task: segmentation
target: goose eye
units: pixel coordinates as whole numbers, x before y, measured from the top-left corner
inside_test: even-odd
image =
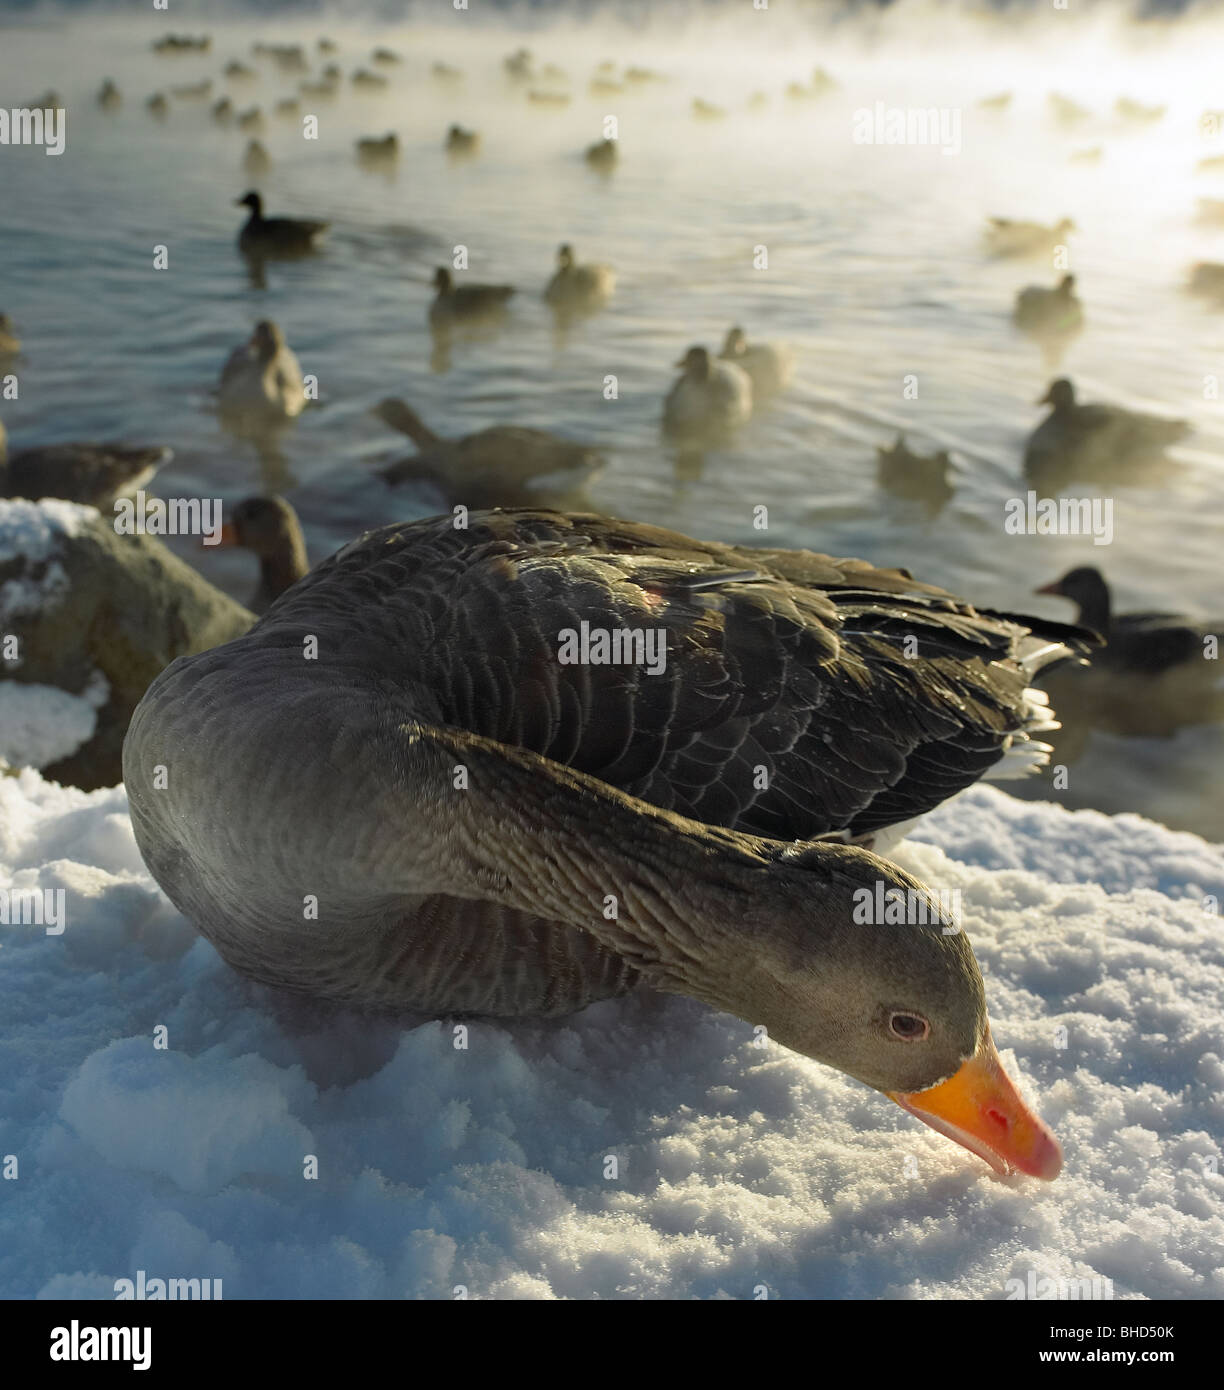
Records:
[[[923,1041],[929,1036],[930,1026],[927,1020],[918,1015],[906,1012],[897,1011],[890,1014],[889,1021],[889,1028],[894,1037],[907,1042]]]

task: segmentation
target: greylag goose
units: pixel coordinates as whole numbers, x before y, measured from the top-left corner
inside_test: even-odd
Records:
[[[21,341],[17,334],[14,322],[7,313],[0,313],[0,356],[12,356],[18,353],[21,347]]]
[[[235,204],[249,208],[249,216],[239,235],[238,244],[243,254],[263,256],[290,256],[309,253],[317,249],[317,241],[327,230],[330,224],[326,221],[264,216],[262,198],[258,192],[250,191]]]
[[[122,95],[112,79],[107,78],[103,82],[97,96],[98,105],[101,109],[112,111],[118,109],[122,104]]]
[[[28,448],[9,455],[4,430],[0,424],[0,496],[33,500],[60,499],[109,511],[117,498],[129,495],[145,485],[173,455],[168,447],[140,447],[84,442],[53,444]]]
[[[1192,268],[1188,288],[1191,293],[1214,299],[1224,299],[1224,264],[1207,262],[1200,262]]]
[[[437,293],[429,309],[429,321],[436,327],[443,327],[462,321],[478,320],[498,315],[515,292],[513,286],[478,283],[456,285],[451,270],[440,266],[435,272],[433,283]]]
[[[441,491],[448,505],[462,504],[470,508],[535,505],[580,499],[586,486],[604,466],[604,459],[593,448],[534,428],[496,425],[456,439],[446,439],[432,432],[409,406],[399,399],[386,398],[374,410],[382,421],[413,440],[419,452],[384,469],[381,475],[392,486],[415,478],[428,481]]]
[[[464,156],[473,155],[479,150],[481,142],[480,133],[465,129],[457,124],[452,124],[448,129],[444,144],[447,152],[452,155]]]
[[[298,416],[305,407],[306,399],[302,372],[297,357],[288,346],[282,330],[273,322],[265,320],[258,322],[250,339],[231,353],[222,370],[219,388],[219,403],[222,413],[239,425],[258,427],[283,423]]]
[[[447,517],[381,528],[347,545],[276,602],[252,632],[222,648],[175,664],[154,682],[131,721],[123,755],[136,842],[153,877],[233,968],[267,984],[365,1009],[498,1016],[563,1015],[640,986],[689,996],[767,1029],[770,1038],[880,1091],[999,1170],[1053,1178],[1062,1164],[1057,1142],[1005,1077],[991,1041],[983,984],[967,936],[939,912],[920,883],[861,844],[926,811],[1000,765],[1052,722],[1031,678],[1048,662],[1083,650],[1072,629],[980,611],[899,571],[809,553],[712,545],[651,526],[585,515],[526,511],[474,513],[464,529]],[[911,906],[913,927],[852,926],[882,893]],[[303,634],[318,637],[319,660],[302,661]],[[320,903],[317,919],[301,907],[307,893]]]
[[[665,431],[673,436],[718,437],[737,429],[750,418],[753,408],[753,391],[751,379],[743,369],[730,362],[712,359],[708,349],[694,345],[676,365],[683,372],[665,399],[663,420]]]
[[[1083,325],[1082,304],[1075,292],[1075,277],[1069,274],[1063,276],[1056,287],[1029,286],[1019,292],[1016,299],[1013,321],[1020,330],[1035,338],[1068,337],[1080,331]]]
[[[296,512],[288,502],[279,497],[256,496],[245,499],[229,511],[229,519],[222,528],[220,545],[239,547],[252,551],[259,559],[260,583],[248,607],[255,613],[263,613],[272,602],[304,576],[309,570],[305,541]]]
[[[1047,254],[1066,242],[1069,235],[1076,230],[1072,219],[1064,218],[1052,226],[1033,222],[991,217],[985,233],[987,247],[994,254],[1000,256],[1033,256]]]
[[[271,158],[265,146],[258,139],[250,139],[244,153],[242,163],[243,171],[256,176],[265,172],[271,167]]]
[[[48,780],[86,789],[116,785],[121,779],[121,745],[132,711],[155,676],[176,658],[234,638],[250,628],[254,616],[212,586],[152,535],[116,535],[113,517],[62,501],[0,501],[0,630],[16,638],[22,661],[0,663],[0,681],[10,679],[86,697],[95,710],[93,730],[75,750],[63,747],[51,761],[38,759]]]
[[[793,355],[788,347],[761,342],[749,342],[742,328],[735,325],[728,332],[720,357],[742,368],[752,380],[754,401],[781,392],[789,385],[793,374]]]
[[[593,312],[604,306],[612,296],[616,281],[615,273],[609,265],[594,263],[580,264],[575,261],[572,246],[563,243],[558,250],[558,268],[545,290],[545,300],[557,310],[575,313]]]
[[[1073,477],[1112,481],[1160,461],[1165,449],[1185,437],[1191,428],[1185,421],[1165,418],[1102,403],[1080,404],[1076,399],[1073,383],[1064,377],[1052,382],[1045,396],[1037,403],[1050,405],[1052,411],[1030,436],[1024,455],[1026,477],[1054,484]]]
[[[877,447],[877,476],[880,487],[901,498],[942,505],[953,495],[954,488],[948,477],[951,462],[946,449],[929,456],[918,455],[908,449],[904,435],[900,433],[891,449]]]
[[[615,168],[619,159],[619,140],[605,139],[588,146],[584,153],[584,159],[589,166],[600,172],[609,172]]]
[[[1109,586],[1098,568],[1081,565],[1035,593],[1065,598],[1077,606],[1077,622],[1104,638],[1104,650],[1094,655],[1091,667],[1062,667],[1041,682],[1067,706],[1068,726],[1080,725],[1132,736],[1164,737],[1183,727],[1224,719],[1224,680],[1218,659],[1209,658],[1208,639],[1224,639],[1224,621],[1203,622],[1181,615],[1158,612],[1114,613]]]

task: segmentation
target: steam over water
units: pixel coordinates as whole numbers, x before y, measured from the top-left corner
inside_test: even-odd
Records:
[[[1182,291],[1191,262],[1224,259],[1224,225],[1200,217],[1198,198],[1224,199],[1224,172],[1195,172],[1197,162],[1224,149],[1199,118],[1224,102],[1219,80],[1220,24],[1214,18],[1125,28],[1097,10],[971,20],[913,6],[820,28],[778,5],[761,13],[746,4],[635,28],[598,15],[583,22],[512,12],[499,23],[437,7],[446,22],[360,29],[323,17],[272,16],[259,25],[152,13],[140,22],[57,16],[0,30],[0,107],[23,107],[50,86],[67,100],[66,152],[0,148],[0,305],[23,330],[19,400],[0,402],[11,444],[114,437],[173,445],[177,456],[155,481],[158,495],[226,497],[281,490],[298,509],[315,562],[363,529],[439,510],[429,493],[387,488],[371,471],[411,449],[369,413],[382,396],[402,395],[443,435],[509,422],[547,427],[600,446],[610,464],[590,492],[597,509],[732,542],[813,548],[901,566],[983,604],[1071,619],[1070,606],[1031,592],[1078,563],[1101,567],[1121,607],[1212,614],[1224,608],[1220,582],[1224,422],[1211,382],[1224,376],[1224,317]],[[1024,438],[1045,413],[1034,404],[1054,374],[1071,375],[1082,397],[1165,411],[1193,422],[1174,479],[1113,489],[1113,540],[1004,534],[1004,503],[1028,490],[1020,469]],[[796,383],[699,468],[681,465],[659,437],[659,411],[677,359],[694,342],[717,349],[731,324],[796,348]],[[1151,743],[1098,738],[1060,801],[1139,811],[1221,839],[1224,739],[1218,726]],[[224,358],[264,316],[278,321],[323,397],[283,438],[279,463],[225,434],[209,397]],[[1049,261],[990,260],[980,238],[990,214],[1052,222],[1075,218],[1071,259],[1088,324],[1055,373],[1009,323],[1015,291],[1059,278]],[[455,348],[448,370],[430,351],[427,279],[459,243],[468,247],[472,277],[520,287],[501,335]],[[346,79],[336,101],[302,101],[321,121],[317,142],[270,108],[302,79],[263,63],[253,84],[226,83],[220,70],[257,40],[307,42],[315,75],[319,32],[336,38]],[[266,288],[254,288],[234,243],[244,212],[231,204],[254,185],[272,212],[332,218],[334,231],[318,259],[268,266]],[[937,518],[877,490],[874,451],[903,429],[913,449],[952,451],[957,493]],[[560,241],[619,272],[611,307],[560,337],[540,297]],[[875,106],[940,110],[957,147],[855,143],[855,113]],[[503,76],[501,58],[522,43],[569,74],[567,107],[534,106]],[[214,125],[208,107],[220,95],[265,109],[272,171],[254,180],[240,169],[247,134]],[[219,586],[246,601],[256,584],[250,555],[170,542]],[[592,97],[587,83],[601,60],[652,68],[668,80]],[[362,94],[346,80],[378,44],[403,53],[384,94]],[[619,120],[620,168],[605,180],[580,158],[610,114]],[[391,174],[358,167],[353,141],[397,131],[403,154]],[[166,29],[214,34],[211,53],[165,60],[149,47]],[[144,110],[149,93],[212,76],[210,101],[174,100],[164,124]],[[481,157],[452,166],[441,143],[453,120],[484,133]],[[842,84],[818,102],[785,98],[819,63]],[[1054,124],[1045,101],[1056,90],[1093,112],[1071,130]],[[1113,111],[1119,95],[1169,107],[1159,122],[1128,122]],[[125,94],[120,112],[101,113],[93,97],[105,76]],[[466,82],[448,87],[429,76],[437,58],[464,69]],[[724,120],[695,121],[694,96],[726,109]],[[1010,89],[1010,109],[992,115],[977,99]],[[1071,163],[1071,152],[1100,145],[1099,163]],[[169,248],[169,269],[152,269],[157,244]],[[753,529],[756,507],[768,508],[769,531]]]

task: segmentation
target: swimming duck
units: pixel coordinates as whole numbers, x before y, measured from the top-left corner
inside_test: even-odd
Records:
[[[243,156],[242,165],[244,172],[253,175],[258,175],[266,172],[271,166],[271,158],[266,149],[261,142],[255,139],[250,139]]]
[[[376,163],[388,163],[397,159],[400,152],[398,137],[393,131],[381,138],[372,137],[360,138],[356,143],[358,157],[361,162]]]
[[[203,79],[195,83],[175,85],[171,89],[171,94],[176,98],[183,100],[205,100],[211,95],[213,84],[211,79]]]
[[[788,347],[760,342],[749,343],[742,328],[735,326],[728,331],[720,357],[742,368],[751,377],[754,401],[779,392],[789,386],[793,373],[793,355]]]
[[[1119,476],[1158,461],[1166,448],[1184,438],[1191,430],[1187,422],[1142,413],[1103,403],[1078,404],[1071,381],[1062,377],[1052,382],[1046,395],[1037,403],[1051,405],[1051,412],[1031,435],[1025,451],[1025,474],[1030,478],[1055,483],[1074,477],[1116,480]]]
[[[445,142],[445,148],[451,155],[470,155],[475,153],[479,150],[481,138],[478,132],[464,129],[457,124],[452,124],[448,130]]]
[[[334,40],[326,37],[320,37],[317,41],[317,48],[320,53],[329,54],[333,54],[338,51],[338,47]]]
[[[155,119],[163,119],[167,116],[169,109],[169,102],[162,92],[155,92],[146,99],[146,108]]]
[[[941,506],[953,495],[954,488],[948,476],[952,463],[946,450],[940,450],[931,456],[922,456],[909,450],[903,433],[899,433],[891,449],[877,447],[877,476],[880,487],[894,495],[909,500],[918,500]]]
[[[9,455],[4,430],[0,425],[0,496],[33,500],[60,499],[111,512],[116,499],[128,495],[143,487],[173,455],[171,449],[159,447],[135,447],[87,442],[52,444],[25,449]]]
[[[992,217],[985,234],[988,248],[993,254],[1003,256],[1033,256],[1048,253],[1065,243],[1069,234],[1076,230],[1074,222],[1066,217],[1050,227],[1039,223]]]
[[[1069,336],[1080,331],[1083,325],[1082,305],[1075,293],[1075,277],[1068,274],[1052,289],[1036,286],[1029,286],[1018,293],[1014,311],[1014,322],[1021,331],[1038,338],[1046,337]]]
[[[112,79],[107,78],[103,82],[97,97],[98,106],[104,110],[116,110],[122,105],[121,93]]]
[[[257,427],[274,425],[295,418],[306,406],[306,398],[302,373],[298,360],[287,344],[282,330],[273,322],[263,319],[256,326],[251,338],[232,352],[222,370],[219,389],[219,406],[232,423]]]
[[[232,101],[227,97],[221,97],[212,107],[210,113],[214,121],[221,125],[230,125],[234,118],[234,109]]]
[[[694,118],[702,120],[722,120],[727,114],[725,108],[716,105],[699,98],[694,98],[691,108]]]
[[[995,112],[1000,112],[1006,109],[1011,103],[1013,94],[1009,90],[991,96],[979,99],[976,104],[979,109]]]
[[[438,293],[430,306],[429,317],[432,326],[442,327],[461,321],[479,320],[499,314],[516,291],[512,286],[477,283],[456,285],[451,270],[440,266],[435,272],[433,283]]]
[[[300,99],[294,97],[278,99],[273,110],[278,117],[287,118],[297,117],[301,111]]]
[[[1150,123],[1160,120],[1166,113],[1167,105],[1147,105],[1126,96],[1120,96],[1115,103],[1115,110],[1120,117],[1137,122]]]
[[[616,167],[619,157],[619,140],[605,139],[594,143],[585,149],[584,156],[587,165],[601,172],[609,172]]]
[[[527,99],[530,104],[546,106],[555,108],[566,107],[571,103],[571,97],[565,93],[536,89],[530,89],[527,95]]]
[[[510,55],[503,60],[503,70],[510,79],[520,82],[530,80],[534,75],[534,65],[532,56],[529,50],[525,48],[520,48],[514,54]]]
[[[1168,736],[1181,727],[1224,719],[1224,684],[1219,661],[1207,658],[1207,639],[1224,637],[1224,619],[1211,623],[1164,612],[1114,613],[1109,585],[1097,567],[1080,566],[1035,593],[1062,597],[1077,605],[1077,623],[1104,638],[1104,650],[1094,654],[1090,668],[1063,669],[1047,687],[1059,693],[1080,721],[1110,732],[1133,736]]]
[[[250,81],[255,79],[258,75],[257,71],[239,60],[233,59],[225,66],[224,75],[228,81]]]
[[[372,91],[380,91],[388,87],[388,79],[383,76],[373,73],[365,69],[359,69],[352,74],[351,81],[353,86],[361,90]]]
[[[750,418],[753,407],[753,389],[751,379],[743,369],[730,362],[713,359],[706,348],[694,345],[676,365],[683,371],[666,398],[663,423],[667,433],[679,436],[720,436],[736,429]]]
[[[545,290],[545,298],[555,309],[576,313],[591,312],[604,306],[614,291],[616,279],[615,273],[609,265],[594,263],[576,264],[571,246],[563,243],[558,252],[558,268]]]
[[[245,133],[263,133],[266,123],[260,107],[253,107],[237,115],[237,128]]]
[[[1192,293],[1212,298],[1224,298],[1224,264],[1203,262],[1192,267],[1190,279],[1187,288]]]
[[[179,54],[191,52],[207,52],[211,49],[212,41],[210,36],[191,36],[170,34],[152,42],[153,51],[160,54]]]
[[[597,76],[591,79],[588,84],[588,94],[596,98],[623,95],[627,89],[626,84],[606,77]]]
[[[1091,116],[1091,111],[1065,96],[1052,91],[1048,96],[1047,103],[1051,115],[1059,124],[1072,125],[1080,123]]]
[[[7,313],[0,313],[0,356],[12,356],[19,352],[21,345],[14,322]]]
[[[948,924],[918,881],[868,849],[821,836],[872,841],[999,767],[1051,722],[1044,698],[1028,694],[1034,673],[1080,646],[1065,627],[992,615],[896,571],[812,554],[711,545],[661,528],[580,513],[476,512],[458,529],[450,516],[382,528],[351,542],[280,598],[247,636],[163,671],[134,713],[124,748],[124,777],[137,845],[154,879],[233,968],[264,983],[368,1011],[497,1016],[563,1015],[640,987],[682,994],[766,1028],[772,1040],[864,1082],[1001,1171],[1053,1179],[1062,1165],[1058,1144],[1004,1074],[991,1038],[982,980],[966,933]],[[667,662],[587,660],[578,647],[612,633],[659,633]],[[893,889],[921,924],[888,930],[850,927],[863,902]],[[315,923],[302,915],[304,885],[326,906]],[[320,660],[302,661],[301,633],[318,635]],[[612,884],[619,911],[600,910]]]
[[[305,542],[297,515],[291,505],[281,497],[256,496],[247,498],[228,510],[229,519],[223,526],[220,544],[252,550],[260,561],[260,583],[248,607],[256,614],[264,613],[272,602],[310,571]]]
[[[394,51],[384,47],[379,47],[372,52],[371,62],[383,66],[393,66],[400,65],[403,61],[402,57]]]
[[[417,479],[428,481],[440,490],[449,505],[461,504],[473,508],[529,505],[581,499],[586,486],[604,466],[604,460],[593,448],[531,427],[493,426],[456,439],[446,439],[432,432],[404,401],[388,397],[377,406],[374,413],[388,425],[412,439],[420,452],[383,470],[381,476],[391,485]]]
[[[262,197],[258,192],[250,191],[236,202],[235,206],[245,206],[250,210],[250,214],[239,235],[239,249],[244,253],[264,256],[305,254],[315,250],[317,241],[327,230],[330,224],[324,221],[280,217],[268,218],[264,217]]]

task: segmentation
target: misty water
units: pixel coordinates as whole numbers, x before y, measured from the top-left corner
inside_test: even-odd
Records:
[[[23,333],[19,399],[0,403],[11,446],[90,437],[168,443],[176,454],[154,483],[157,495],[237,498],[274,488],[299,510],[313,562],[365,529],[438,511],[430,492],[388,488],[373,471],[411,450],[370,413],[382,396],[401,395],[442,435],[504,422],[542,426],[599,446],[609,463],[589,494],[594,508],[723,541],[816,549],[905,567],[980,604],[1071,620],[1071,606],[1032,592],[1077,563],[1101,566],[1120,607],[1211,615],[1219,610],[1224,418],[1210,382],[1224,372],[1224,315],[1183,292],[1190,263],[1224,259],[1224,224],[1203,219],[1196,200],[1224,197],[1224,174],[1195,171],[1224,144],[1199,118],[1224,101],[1218,78],[1219,33],[1205,24],[1129,30],[1052,15],[924,26],[918,18],[815,30],[782,12],[735,11],[646,27],[559,20],[518,28],[439,8],[443,23],[361,28],[319,17],[216,24],[152,13],[142,20],[45,19],[0,27],[0,106],[21,106],[53,87],[68,106],[65,154],[11,146],[0,151],[0,303]],[[1050,262],[991,259],[980,238],[988,215],[1077,222],[1070,253],[1088,323],[1060,365],[1084,397],[1168,412],[1193,422],[1173,477],[1113,489],[1113,540],[1004,533],[1004,505],[1026,491],[1020,460],[1052,367],[1009,323],[1015,291],[1059,278]],[[1146,814],[1222,839],[1224,736],[1217,725],[1158,740],[1094,739],[1059,801]],[[731,324],[796,350],[795,384],[698,468],[677,458],[660,437],[659,416],[676,360],[693,342],[717,348]],[[211,397],[222,362],[263,316],[279,322],[322,397],[283,437],[277,462],[223,431]],[[466,245],[473,278],[519,286],[503,331],[438,359],[428,332],[429,275]],[[245,213],[232,203],[254,185],[272,212],[332,219],[332,233],[318,258],[270,266],[257,287],[234,244]],[[912,448],[952,451],[956,494],[937,517],[877,490],[874,450],[904,430]],[[251,55],[255,40],[308,43],[313,77],[330,58],[313,48],[320,32],[336,38],[345,79],[335,100],[302,102],[319,120],[319,139],[270,109],[303,80]],[[618,270],[617,294],[603,313],[559,333],[541,298],[560,241]],[[855,112],[876,105],[955,112],[956,147],[856,143]],[[502,57],[522,44],[568,73],[568,106],[535,105],[502,72]],[[170,544],[214,582],[243,601],[255,590],[254,558],[180,538]],[[263,107],[272,171],[254,181],[240,167],[248,134],[212,122],[210,102],[228,93],[237,108]],[[664,79],[593,97],[587,84],[601,61],[650,67]],[[347,79],[379,44],[402,53],[383,93],[361,93]],[[581,159],[610,114],[619,121],[620,167],[604,178]],[[396,131],[403,153],[391,172],[359,167],[353,141]],[[162,59],[149,46],[166,29],[213,34],[210,54]],[[442,137],[452,120],[483,132],[483,153],[462,165],[447,160]],[[210,100],[174,99],[163,123],[144,109],[147,95],[212,76]],[[819,63],[841,84],[818,102],[786,97]],[[1093,112],[1071,130],[1054,123],[1046,107],[1055,89]],[[1169,106],[1159,122],[1130,122],[1114,113],[1118,96]],[[119,112],[102,113],[93,96],[109,76],[125,95]],[[226,82],[221,69],[234,56],[260,69],[255,82]],[[457,86],[430,77],[439,58],[465,71]],[[695,96],[726,109],[723,120],[694,120]],[[1010,108],[992,115],[977,100],[1010,89]],[[1100,145],[1099,163],[1072,162],[1071,153]],[[169,269],[154,270],[154,246],[168,247]]]

